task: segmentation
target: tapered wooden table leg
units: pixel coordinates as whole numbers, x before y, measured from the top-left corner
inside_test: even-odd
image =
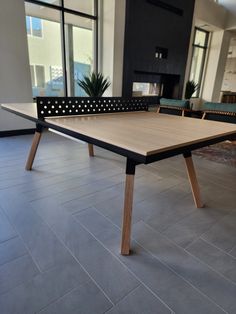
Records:
[[[89,156],[92,157],[94,156],[94,148],[93,144],[88,144],[88,148]]]
[[[29,171],[30,169],[31,171],[32,167],[35,157],[37,150],[41,137],[41,131],[37,130],[36,130],[34,135],[31,147],[26,164],[26,165],[25,169]]]
[[[133,161],[129,161],[129,158],[127,161],[126,177],[125,190],[124,203],[123,220],[122,229],[121,250],[121,254],[124,255],[129,255],[130,251],[131,226],[132,220],[132,216],[133,196],[134,184],[135,168],[135,164]]]
[[[200,191],[196,175],[192,158],[191,153],[184,155],[188,176],[190,183],[193,196],[195,204],[197,208],[202,208],[203,206],[203,204],[201,200]]]

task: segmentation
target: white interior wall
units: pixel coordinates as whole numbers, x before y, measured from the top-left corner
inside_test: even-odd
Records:
[[[113,73],[113,96],[121,96],[122,94],[123,72],[123,63],[124,47],[125,25],[126,2],[126,0],[118,0],[120,1],[115,1],[115,13],[114,34],[114,52]]]
[[[212,101],[216,101],[216,102],[221,100],[220,98],[222,86],[224,75],[227,59],[228,53],[228,49],[230,42],[231,36],[230,32],[226,31],[225,31],[223,36],[221,44],[221,48],[219,58],[216,74],[214,87],[212,95]]]
[[[107,96],[121,96],[122,92],[123,68],[123,57],[124,43],[125,21],[125,14],[126,0],[121,0],[117,1],[113,0],[102,0],[102,4],[101,7],[103,20],[102,21],[101,35],[102,39],[102,51],[101,64],[100,71],[106,76],[108,76],[111,82],[111,85],[104,95]]]
[[[0,62],[1,66],[0,75],[0,103],[27,102],[32,102],[32,96],[30,72],[28,55],[27,40],[25,21],[24,0],[11,0],[9,1],[0,1]],[[0,110],[0,131],[31,128],[35,126],[26,120],[9,113],[1,109]]]
[[[203,85],[201,91],[200,98],[202,98],[201,102],[208,101],[219,101],[222,82],[224,74],[224,69],[226,62],[230,36],[228,31],[226,30],[230,23],[231,27],[235,23],[236,26],[236,19],[231,16],[231,15],[225,8],[210,0],[196,0],[194,13],[193,24],[206,30],[211,32],[211,36],[203,79]],[[186,70],[186,81],[188,80],[191,60],[192,56],[192,49],[190,44],[188,63]]]
[[[218,4],[211,0],[196,0],[195,3],[195,8],[194,15],[195,19],[201,20],[207,24],[209,24],[216,27],[220,29],[224,29],[226,25],[228,14],[227,10],[223,7],[218,5]]]
[[[226,27],[228,29],[235,30],[236,28],[236,15],[231,13],[229,13],[227,18]]]
[[[115,8],[115,0],[100,0],[101,2],[102,19],[101,24],[102,22],[102,29],[101,27],[102,33],[101,32],[102,42],[102,49],[100,50],[102,54],[101,57],[101,67],[99,70],[105,75],[103,76],[109,77],[110,80],[112,84],[111,85],[105,93],[104,96],[112,96],[113,80],[113,64],[114,50],[113,46],[114,40],[114,30]]]
[[[236,92],[236,45],[231,56],[227,58],[227,59],[224,76],[222,87],[222,91],[227,91]]]
[[[223,30],[213,32],[211,42],[208,61],[205,75],[205,79],[202,92],[202,101],[219,101],[222,82],[224,74],[224,70],[227,57],[228,48],[230,39],[230,34]]]

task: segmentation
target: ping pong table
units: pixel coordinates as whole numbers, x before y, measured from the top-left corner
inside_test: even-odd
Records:
[[[6,110],[36,123],[36,129],[26,165],[26,169],[31,171],[43,129],[52,129],[88,143],[89,155],[94,156],[93,144],[126,157],[126,175],[121,245],[121,255],[129,255],[130,251],[131,226],[135,169],[138,164],[147,164],[177,155],[182,154],[184,157],[194,201],[197,208],[203,207],[196,175],[191,154],[193,150],[223,141],[236,139],[236,125],[232,124],[157,113],[148,111],[148,103],[144,97],[127,99],[116,97],[97,98],[69,97],[39,97],[36,104],[3,104],[2,108]]]

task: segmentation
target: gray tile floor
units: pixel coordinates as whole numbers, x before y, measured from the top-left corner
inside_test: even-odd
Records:
[[[236,169],[195,157],[194,159],[205,204],[205,209],[195,209],[185,170],[184,160],[181,156],[137,168],[135,183],[132,241],[133,254],[128,257],[119,255],[121,219],[123,199],[125,159],[96,147],[96,158],[88,158],[87,145],[72,141],[51,133],[45,133],[39,148],[33,172],[25,172],[24,166],[32,136],[0,138],[0,314],[31,314],[35,313],[54,314],[84,313],[91,314],[109,313],[140,314],[160,314],[164,313],[199,314],[236,313]]]

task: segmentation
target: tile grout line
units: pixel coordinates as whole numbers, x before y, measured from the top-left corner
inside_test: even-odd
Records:
[[[170,239],[165,235],[165,230],[166,232],[169,227],[175,227],[173,226],[179,225],[180,222],[186,218],[190,217],[192,214],[196,213],[198,209],[196,208],[195,207],[194,211],[178,221],[179,222],[174,223],[173,225],[166,228],[160,231],[157,231],[153,228],[145,221],[142,221],[149,226],[155,231],[160,233],[164,236],[170,241],[176,245],[181,248],[185,248],[186,249],[188,247],[198,239],[200,238],[205,239],[201,237],[203,236],[216,225],[227,216],[233,212],[235,210],[231,210],[223,215],[224,216],[220,218],[215,220],[211,226],[208,230],[203,232],[195,239],[185,247],[182,247],[177,244],[177,243]],[[205,207],[205,209],[209,208],[210,207]]]
[[[113,307],[105,311],[103,314],[105,314],[109,312],[111,310],[116,306],[118,306],[120,302],[121,302],[130,296],[130,294],[134,292],[138,289],[143,286],[148,290],[143,284],[144,283],[140,283],[140,285],[135,288],[131,291],[125,296],[118,301]],[[169,314],[176,314],[169,308],[167,309],[171,311],[170,312]],[[150,293],[156,298],[155,294],[152,293],[154,292]]]
[[[45,306],[44,306],[40,309],[38,310],[40,311],[37,311],[33,314],[39,314],[53,304],[59,301],[68,295],[72,293],[78,289],[82,284],[78,284],[78,286],[75,286],[77,287],[71,289],[65,293],[66,294],[59,296],[61,297],[56,298],[51,301]],[[89,282],[89,278],[87,281],[84,282],[87,283]]]
[[[0,269],[3,265],[4,267],[5,265],[14,261],[22,257],[27,256],[28,256],[28,252],[24,252],[26,253],[22,253],[22,255],[16,257],[8,261],[3,263],[4,264],[0,264]]]
[[[205,239],[200,236],[199,239],[200,239],[208,244],[212,246],[224,254],[227,255],[233,259],[236,260],[236,257],[230,254],[231,251],[235,248],[236,248],[236,246],[234,246],[232,250],[228,251],[230,252],[225,251],[219,247],[218,247],[214,244]]]
[[[58,192],[55,193],[50,195],[44,195],[39,198],[34,199],[30,199],[29,202],[33,202],[36,201],[53,196],[53,197],[57,197],[57,195],[61,195],[63,193],[70,191],[76,191],[77,189],[78,188],[74,189],[70,187],[71,188],[66,188],[65,190]],[[91,183],[86,183],[79,186],[77,187],[85,187],[91,185]],[[105,177],[100,179],[93,181],[93,183],[97,183],[101,180],[105,180],[107,178]],[[89,188],[88,190],[88,194],[83,195],[83,196],[87,196],[93,193],[89,192]],[[112,178],[117,176],[117,174],[116,174],[109,177],[108,178]],[[111,185],[108,187],[112,187],[114,185]],[[65,181],[64,182],[64,183],[68,181],[69,179]],[[88,175],[84,175],[85,178]],[[118,183],[114,183],[115,186]],[[28,193],[35,191],[35,190],[31,191]],[[105,190],[106,189],[102,189],[101,191]],[[70,201],[74,200],[75,199],[71,199]],[[120,172],[119,174],[121,174]],[[52,185],[54,185],[53,183]],[[49,187],[48,185],[47,187]]]
[[[228,253],[229,255],[236,259],[236,256],[231,255],[231,252],[236,249],[236,244]]]
[[[132,293],[136,291],[136,290],[142,286],[142,283],[139,284],[139,285],[130,291],[124,296],[117,301],[116,304],[113,305],[110,309],[106,310],[103,314],[107,313],[108,312],[116,306],[125,299]]]
[[[178,248],[182,250],[193,258],[197,260],[202,264],[209,268],[210,269],[214,272],[218,274],[219,276],[224,278],[227,281],[233,284],[234,285],[236,285],[236,283],[234,282],[217,271],[209,265],[194,255],[190,252],[188,251],[184,248],[180,246],[166,236],[161,234],[160,235],[162,236],[173,245],[177,246]],[[146,226],[148,228],[153,232],[158,235],[158,231],[157,231],[143,221],[142,221]]]
[[[172,314],[173,310],[168,306],[170,305],[167,304],[154,292],[139,278],[138,277],[135,273],[131,270],[121,261],[117,255],[108,248],[92,233],[81,223],[79,221],[75,216],[76,221],[95,239],[116,259],[124,266],[124,268],[128,270],[143,286],[163,304],[171,311]],[[117,225],[113,224],[113,223],[110,219],[105,216],[103,217],[105,218],[110,222],[120,231],[120,230]],[[96,208],[95,210],[97,211]]]
[[[18,235],[16,235],[14,236],[2,241],[0,241],[0,245],[4,244],[5,243],[18,237]],[[12,224],[10,225],[13,227]],[[5,215],[5,212],[4,213]],[[15,228],[13,228],[13,229],[14,229]]]
[[[10,222],[13,229],[14,229],[18,236],[21,240],[22,241],[25,248],[29,255],[32,259],[32,260],[35,264],[38,269],[39,273],[43,273],[43,270],[42,272],[41,268],[36,261],[32,255],[25,242],[23,238],[16,228],[14,224],[12,224],[11,219],[10,219],[5,211],[5,209],[3,209],[4,213],[7,217],[9,221]]]
[[[199,290],[199,289],[189,282],[187,280],[177,273],[168,265],[164,262],[159,259],[148,250],[145,248],[137,241],[133,238],[132,238],[135,242],[147,252],[154,258],[156,259],[163,265],[167,268],[174,273],[185,282],[190,285],[193,289],[199,292],[199,294],[203,296],[207,299],[212,303],[216,305],[216,306],[222,310],[223,310],[224,313],[229,314],[229,313],[224,310],[221,306],[216,303],[204,293]],[[109,221],[115,226],[120,230],[120,228],[111,221],[108,217],[104,216],[104,218],[105,218]],[[151,289],[150,291],[155,295],[153,291]],[[146,286],[140,279],[138,280],[140,281]],[[163,302],[160,298],[159,300]],[[168,308],[170,307],[167,304]],[[113,254],[115,253],[110,252]],[[93,236],[96,238],[94,235]],[[99,239],[98,241],[100,242]],[[105,247],[104,244],[103,246]],[[108,250],[110,251],[109,248]],[[166,305],[165,302],[164,304]],[[171,310],[173,311],[172,308]],[[126,266],[125,264],[124,266]]]
[[[104,295],[109,301],[113,305],[115,304],[106,293],[95,280],[89,273],[86,269],[80,262],[73,253],[65,244],[58,236],[56,233],[48,223],[41,217],[36,213],[44,222],[56,237],[58,240],[63,246],[70,254],[73,257],[83,270],[88,276],[92,281]],[[33,208],[34,212],[36,211]]]
[[[21,282],[17,284],[13,287],[12,287],[5,291],[0,293],[0,297],[1,297],[5,294],[6,294],[20,286],[28,283],[34,278],[41,274],[42,273],[38,273],[34,275],[33,276],[33,277],[25,281]],[[27,253],[23,255],[18,257],[15,259],[9,262],[14,262],[14,261],[23,257],[27,256],[32,257],[30,256]],[[0,268],[5,265],[8,263],[4,263],[6,264],[0,265]]]
[[[215,227],[215,226],[219,221],[224,219],[228,216],[235,212],[235,210],[234,209],[230,209],[232,210],[228,210],[230,211],[221,218],[223,219],[219,219],[217,222],[217,223],[210,227],[210,229],[209,229],[205,232],[204,232],[199,236],[203,239],[204,239],[203,236],[208,232],[214,227]]]
[[[164,265],[171,271],[174,273],[185,282],[188,284],[201,295],[211,302],[213,304],[224,312],[224,313],[229,314],[228,312],[213,300],[198,288],[195,286],[190,282],[179,274],[167,264],[158,258],[150,251],[144,247],[138,242],[136,241],[138,245],[139,245],[154,258],[158,260],[158,261]]]

